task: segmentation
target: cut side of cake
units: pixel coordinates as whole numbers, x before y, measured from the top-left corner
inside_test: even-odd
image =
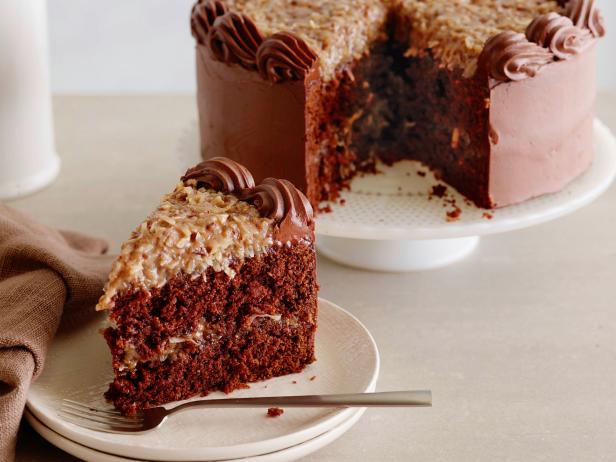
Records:
[[[267,178],[257,186],[246,168],[229,159],[215,158],[204,162],[189,170],[171,193],[164,196],[156,210],[139,226],[122,246],[120,255],[114,264],[97,309],[109,311],[109,325],[103,334],[111,350],[115,377],[105,397],[125,414],[131,415],[142,409],[219,390],[227,392],[244,387],[246,383],[297,372],[315,360],[314,341],[317,324],[317,292],[313,213],[307,198],[288,181]]]
[[[201,0],[194,6],[190,22],[196,42],[198,98],[202,157],[226,155],[248,165],[258,180],[272,173],[290,179],[305,193],[315,208],[323,201],[335,200],[357,174],[374,172],[378,161],[390,164],[405,159],[422,161],[440,177],[482,208],[501,207],[560,190],[587,169],[592,160],[596,54],[595,43],[605,32],[601,16],[593,0]]]

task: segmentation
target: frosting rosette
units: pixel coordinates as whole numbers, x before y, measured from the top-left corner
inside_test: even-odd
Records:
[[[567,59],[572,56],[583,52],[592,42],[593,36],[588,30],[575,26],[570,18],[552,12],[537,17],[531,22],[526,31],[526,36],[529,40],[549,49],[558,59]]]
[[[489,76],[499,81],[519,81],[537,75],[544,66],[554,61],[554,56],[552,52],[536,43],[529,41],[524,34],[506,31],[494,36],[487,41],[479,58],[479,68],[486,70]]]
[[[243,67],[250,70],[256,69],[256,57],[257,51],[263,40],[263,36],[253,21],[245,15],[233,12],[227,12],[224,15],[217,17],[212,27],[209,37],[209,45],[213,55],[217,60],[230,63],[238,63]]]
[[[262,216],[270,218],[279,221],[289,216],[294,221],[298,221],[298,224],[305,224],[312,221],[313,209],[305,195],[295,187],[292,183],[287,180],[271,178],[267,178],[257,186],[251,189],[243,191],[240,195],[240,198],[251,203],[258,209]]]
[[[255,187],[241,192],[237,197],[254,205],[263,217],[271,218],[278,223],[279,230],[278,235],[280,240],[287,241],[307,236],[307,231],[313,227],[313,209],[305,195],[287,180],[268,178]]]
[[[242,165],[230,159],[222,157],[215,157],[200,163],[187,171],[185,175],[180,179],[184,182],[190,180],[196,180],[198,184],[214,190],[225,193],[236,193],[254,187],[255,183],[252,174]]]
[[[565,7],[565,15],[571,19],[574,25],[583,28],[588,28],[595,37],[601,37],[605,35],[605,29],[603,17],[597,7],[595,0],[570,0]]]
[[[280,32],[273,35],[265,40],[259,49],[257,55],[257,64],[259,72],[263,78],[275,83],[292,80],[303,80],[317,59],[317,55],[302,39],[288,32]]]
[[[226,6],[221,0],[207,0],[196,3],[193,7],[191,15],[191,31],[193,36],[199,44],[204,45],[207,41],[208,35],[217,17],[224,15],[228,11]]]

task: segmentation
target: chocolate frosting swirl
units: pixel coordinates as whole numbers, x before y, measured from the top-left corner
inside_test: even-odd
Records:
[[[272,83],[277,83],[292,80],[303,80],[317,59],[317,55],[307,44],[304,40],[288,32],[279,32],[266,39],[257,52],[257,64],[259,72],[264,79],[269,79]]]
[[[529,40],[549,49],[558,59],[566,59],[583,51],[589,46],[593,39],[592,35],[588,30],[575,26],[569,18],[553,12],[536,17],[530,24],[526,31],[526,36]]]
[[[194,179],[200,185],[225,193],[238,193],[249,188],[253,188],[255,183],[251,173],[242,165],[230,159],[222,157],[215,157],[200,163],[194,167],[189,169],[181,179],[183,181]]]
[[[217,60],[229,63],[238,63],[246,69],[253,70],[257,68],[256,59],[257,51],[263,40],[263,36],[253,21],[247,16],[233,12],[228,12],[216,19],[211,29],[209,40],[209,45],[213,55]]]
[[[224,15],[228,11],[226,6],[221,0],[202,0],[194,4],[191,15],[191,30],[193,36],[199,44],[204,45],[207,41],[207,37],[217,17]]]
[[[479,58],[478,69],[485,69],[491,77],[499,81],[519,81],[536,75],[546,65],[555,60],[554,56],[549,50],[529,41],[524,34],[509,31],[505,31],[490,38],[486,43]]]
[[[275,220],[278,224],[277,240],[285,242],[304,237],[312,233],[313,221],[313,209],[306,196],[287,180],[268,178],[255,187],[243,191],[237,196],[242,200],[252,203],[259,211],[262,216]]]
[[[566,4],[565,11],[565,15],[571,19],[576,26],[589,29],[594,37],[601,37],[605,35],[605,28],[603,18],[600,12],[596,6],[595,0],[571,0]]]

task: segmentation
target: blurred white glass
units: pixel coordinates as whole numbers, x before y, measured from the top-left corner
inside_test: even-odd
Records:
[[[37,191],[54,180],[59,171],[60,161],[55,151],[53,131],[49,77],[46,0],[0,0],[0,199],[14,198]]]

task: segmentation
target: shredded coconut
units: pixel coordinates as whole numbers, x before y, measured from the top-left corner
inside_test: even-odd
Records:
[[[114,296],[123,290],[161,288],[169,280],[180,273],[199,278],[209,267],[216,271],[223,271],[231,278],[236,276],[231,263],[263,254],[274,245],[272,220],[261,216],[255,207],[230,195],[202,188],[197,189],[195,180],[190,180],[185,183],[179,183],[173,192],[164,197],[156,211],[134,231],[130,239],[122,245],[120,255],[113,265],[104,293],[97,306],[97,310],[112,309]]]

